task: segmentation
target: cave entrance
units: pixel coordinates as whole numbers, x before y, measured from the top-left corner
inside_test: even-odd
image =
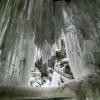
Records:
[[[51,57],[47,59],[47,60],[44,64],[43,59],[43,57],[42,56],[38,58],[35,62],[34,66],[31,71],[30,84],[30,86],[37,87],[55,87],[59,86],[67,81],[68,81],[74,78],[73,75],[73,74],[70,68],[69,62],[67,56],[65,45],[65,42],[63,38],[59,38],[56,42],[55,40],[55,44],[53,44],[51,51]]]

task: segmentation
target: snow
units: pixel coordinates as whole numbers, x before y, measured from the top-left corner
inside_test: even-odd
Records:
[[[44,85],[41,86],[43,87],[57,87],[59,82],[60,82],[60,75],[56,72],[54,71],[52,76],[52,80],[51,83],[48,79]]]
[[[64,58],[64,59],[61,60],[63,61],[69,61],[68,58]]]
[[[58,84],[60,81],[60,75],[56,72],[54,70],[52,77],[52,81],[50,85],[51,87],[55,87],[59,85]]]
[[[39,87],[57,87],[63,83],[64,82],[68,81],[68,80],[72,78],[68,78],[72,76],[63,73],[64,70],[64,67],[61,66],[61,62],[64,61],[68,61],[68,58],[65,58],[60,61],[55,60],[55,62],[54,69],[53,69],[49,67],[48,67],[47,71],[48,73],[48,77],[44,78],[46,77],[42,78],[41,77],[41,72],[36,68],[33,69],[31,73],[32,76],[30,76],[34,78],[31,78],[31,82],[32,80],[33,82],[32,86]],[[62,73],[63,74],[65,75],[63,77]]]
[[[42,87],[49,87],[50,85],[50,81],[48,79],[45,84],[42,85]]]

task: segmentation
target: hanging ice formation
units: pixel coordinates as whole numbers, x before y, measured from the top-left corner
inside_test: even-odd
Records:
[[[53,96],[60,97],[68,97],[75,100],[100,100],[100,0],[42,0],[0,0],[0,99],[8,99],[25,98],[23,97],[30,98],[42,98],[55,97]],[[30,79],[31,75],[36,75],[38,80],[38,88],[29,85],[34,83],[37,86],[37,83],[31,82],[30,84]],[[64,41],[65,45],[61,46],[59,44],[59,40]],[[63,47],[66,49],[58,51]],[[65,75],[68,73],[70,75]],[[57,76],[57,78],[52,76]],[[56,79],[56,82],[53,81]],[[68,79],[67,81],[66,76]]]

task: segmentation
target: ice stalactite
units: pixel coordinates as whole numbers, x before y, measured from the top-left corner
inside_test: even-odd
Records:
[[[33,59],[32,59],[34,55],[34,33],[31,24],[30,19],[28,22],[25,18],[23,21],[23,17],[21,15],[22,13],[25,14],[25,10],[24,12],[20,7],[23,5],[19,5],[23,3],[22,1],[13,2],[10,0],[7,1],[7,2],[5,7],[0,10],[1,17],[0,30],[0,48],[1,52],[0,63],[0,76],[1,76],[0,80],[0,84],[5,85],[13,85],[26,84],[28,85],[29,83],[30,69],[31,68]],[[4,12],[1,11],[4,9]],[[3,3],[2,0],[1,3]],[[0,6],[0,7],[4,7],[2,6]],[[20,8],[21,12],[19,10]],[[27,27],[30,26],[30,28]],[[29,34],[31,35],[26,35]],[[26,7],[25,9],[27,9]],[[16,9],[17,8],[19,9]]]
[[[42,53],[41,51],[43,60],[44,63],[48,61],[47,60],[51,57],[51,44],[49,44],[46,40],[43,46]]]
[[[68,82],[66,85],[70,84],[68,83],[72,84],[72,85],[74,89],[75,85],[79,87],[79,91],[77,87],[76,90],[76,95],[79,97],[76,99],[82,100],[87,99],[91,100],[91,99],[95,100],[99,100],[100,97],[99,88],[97,90],[97,87],[100,87],[99,84],[99,70],[100,72],[99,65],[99,61],[98,63],[99,58],[98,58],[97,54],[99,55],[100,48],[99,47],[97,41],[99,40],[98,36],[99,38],[98,32],[94,31],[96,30],[96,26],[93,25],[94,15],[91,16],[92,10],[90,13],[88,10],[88,7],[86,11],[85,7],[82,9],[81,5],[82,7],[84,4],[83,0],[82,2],[76,3],[76,5],[72,2],[71,4],[70,2],[69,8],[65,7],[63,11],[64,21],[65,19],[65,25],[63,31],[65,35],[66,47],[67,52],[71,67],[73,73],[75,77],[75,81],[74,79],[72,83]],[[88,1],[92,4],[90,5],[93,5],[93,2]],[[81,9],[79,9],[80,6]],[[89,8],[90,10],[91,8],[91,7]],[[95,71],[98,70],[98,72]],[[96,93],[93,92],[96,91]],[[89,4],[88,2],[87,4]],[[84,19],[84,23],[83,21]],[[94,82],[95,80],[95,84]],[[88,85],[88,89],[87,87]],[[92,35],[89,35],[90,34]]]
[[[64,9],[63,12],[65,22],[65,26],[63,31],[62,29],[62,35],[63,33],[65,37],[64,41],[65,39],[66,51],[67,55],[70,63],[73,74],[75,78],[77,78],[81,76],[83,72],[83,65],[80,57],[81,57],[82,54],[79,53],[81,53],[80,48],[78,43],[78,39],[76,35],[75,34],[77,33],[77,29],[76,28],[74,24],[73,26],[73,18],[72,20],[73,15],[68,16],[68,15]]]

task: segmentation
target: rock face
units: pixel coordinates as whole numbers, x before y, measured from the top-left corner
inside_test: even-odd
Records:
[[[76,79],[66,84],[59,88],[62,93],[63,96],[67,95],[68,91],[67,90],[68,88],[72,90],[76,95],[77,100],[91,100],[91,99],[95,100],[99,100],[100,98],[100,84],[99,86],[100,80],[100,0],[44,0],[0,0],[0,86],[17,85],[29,85],[29,79],[31,67],[34,65],[34,62],[36,50],[36,45],[41,51],[41,55],[45,55],[43,59],[44,61],[48,58],[50,57],[51,49],[53,44],[61,35],[62,32],[65,36],[64,41],[65,39],[65,46],[67,54],[73,75]],[[43,96],[42,93],[41,96]]]

